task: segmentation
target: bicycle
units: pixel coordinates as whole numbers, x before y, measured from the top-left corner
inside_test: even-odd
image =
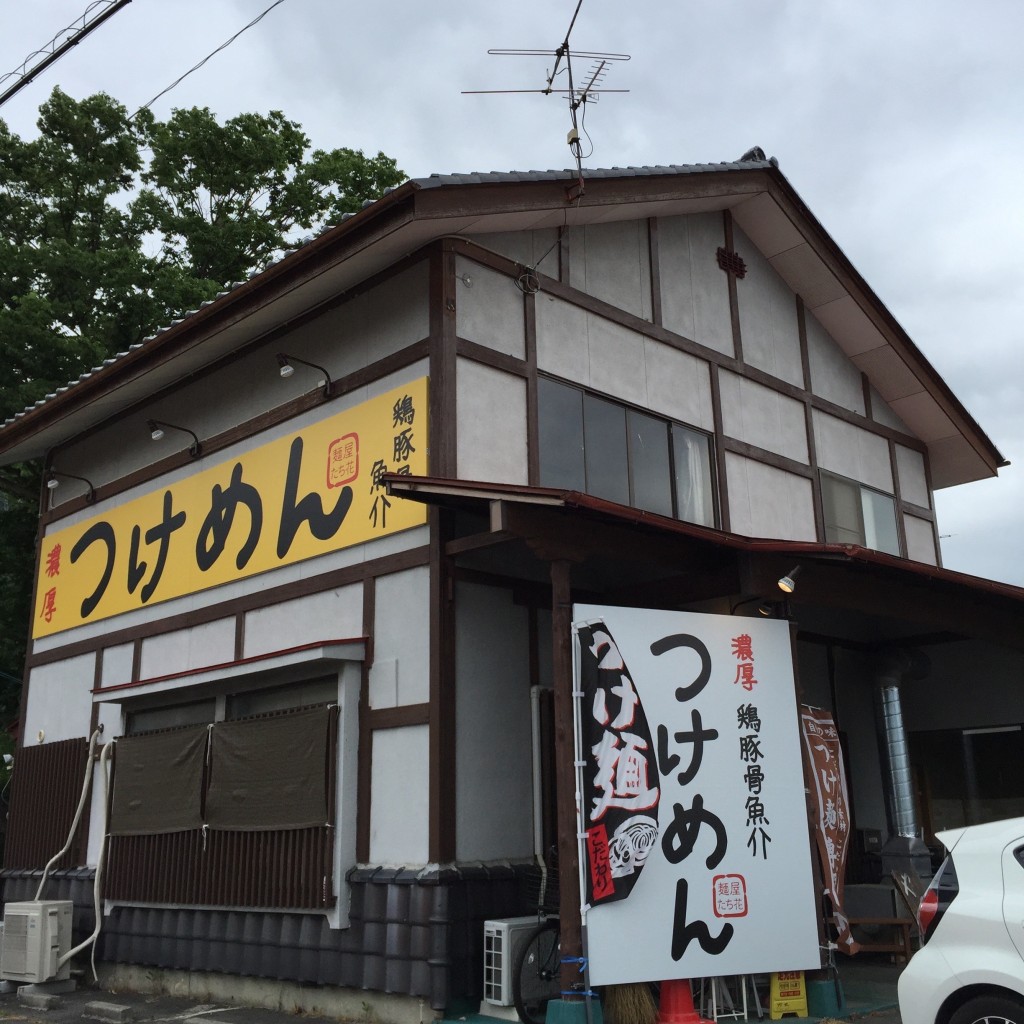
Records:
[[[540,921],[519,948],[516,954],[512,978],[512,995],[515,1008],[523,1024],[545,1024],[546,1010],[549,1001],[559,998],[561,993],[560,971],[561,967],[560,922],[556,916]]]
[[[537,917],[537,924],[517,946],[512,957],[511,993],[516,1011],[524,1024],[545,1024],[547,1003],[561,996],[561,947],[560,943],[558,854],[557,847],[552,844],[531,872],[523,876],[523,902]]]

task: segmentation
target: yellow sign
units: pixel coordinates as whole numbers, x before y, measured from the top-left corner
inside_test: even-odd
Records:
[[[778,1020],[785,1015],[794,1014],[799,1017],[808,1017],[808,1009],[804,971],[772,972],[770,979],[770,1020]]]
[[[107,511],[77,525],[45,535],[41,544],[33,635],[37,638],[253,575],[425,523],[425,505],[389,498],[379,477],[388,471],[425,475],[427,468],[427,379],[407,385]]]

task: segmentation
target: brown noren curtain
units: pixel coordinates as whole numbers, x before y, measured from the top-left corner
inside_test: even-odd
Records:
[[[207,746],[208,726],[202,725],[155,734],[123,737],[117,741],[116,760],[109,831],[113,835],[149,835],[197,829],[203,825],[201,802],[204,764]]]
[[[328,824],[327,758],[330,716],[336,712],[335,708],[318,707],[276,716],[218,723],[212,731],[205,820],[211,829],[259,831],[308,828]]]

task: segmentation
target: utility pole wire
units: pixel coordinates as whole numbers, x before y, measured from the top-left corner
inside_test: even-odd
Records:
[[[94,0],[79,19],[60,31],[42,47],[30,54],[17,69],[0,77],[0,85],[12,77],[18,80],[0,95],[0,106],[33,81],[36,76],[58,60],[101,24],[126,6],[132,0]],[[103,8],[97,15],[90,17],[97,8]]]
[[[181,76],[171,84],[138,109],[130,119],[134,119],[144,109],[151,107],[156,101],[172,90],[186,78],[205,64],[214,56],[229,46],[241,35],[260,21],[272,10],[285,0],[276,0],[260,14]]]

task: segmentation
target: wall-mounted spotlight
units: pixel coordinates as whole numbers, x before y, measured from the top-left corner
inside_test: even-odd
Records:
[[[789,594],[793,593],[796,588],[796,580],[801,571],[801,566],[797,565],[792,568],[789,573],[783,576],[777,581],[777,585],[784,593]]]
[[[287,378],[293,375],[294,371],[293,362],[320,371],[324,377],[323,385],[325,398],[330,397],[333,390],[333,382],[327,370],[321,366],[303,359],[282,353],[277,353],[276,358],[281,378]]]
[[[202,449],[201,444],[197,435],[191,429],[152,419],[147,421],[147,428],[150,432],[151,440],[156,441],[161,440],[165,435],[165,430],[170,429],[180,431],[189,434],[193,439],[193,443],[189,448],[190,456],[195,457],[200,456]]]
[[[88,489],[85,495],[85,499],[86,503],[93,503],[95,496],[94,487],[88,479],[80,476],[51,469],[48,473],[46,479],[46,486],[51,492],[61,485],[58,477],[77,480],[86,483]]]

